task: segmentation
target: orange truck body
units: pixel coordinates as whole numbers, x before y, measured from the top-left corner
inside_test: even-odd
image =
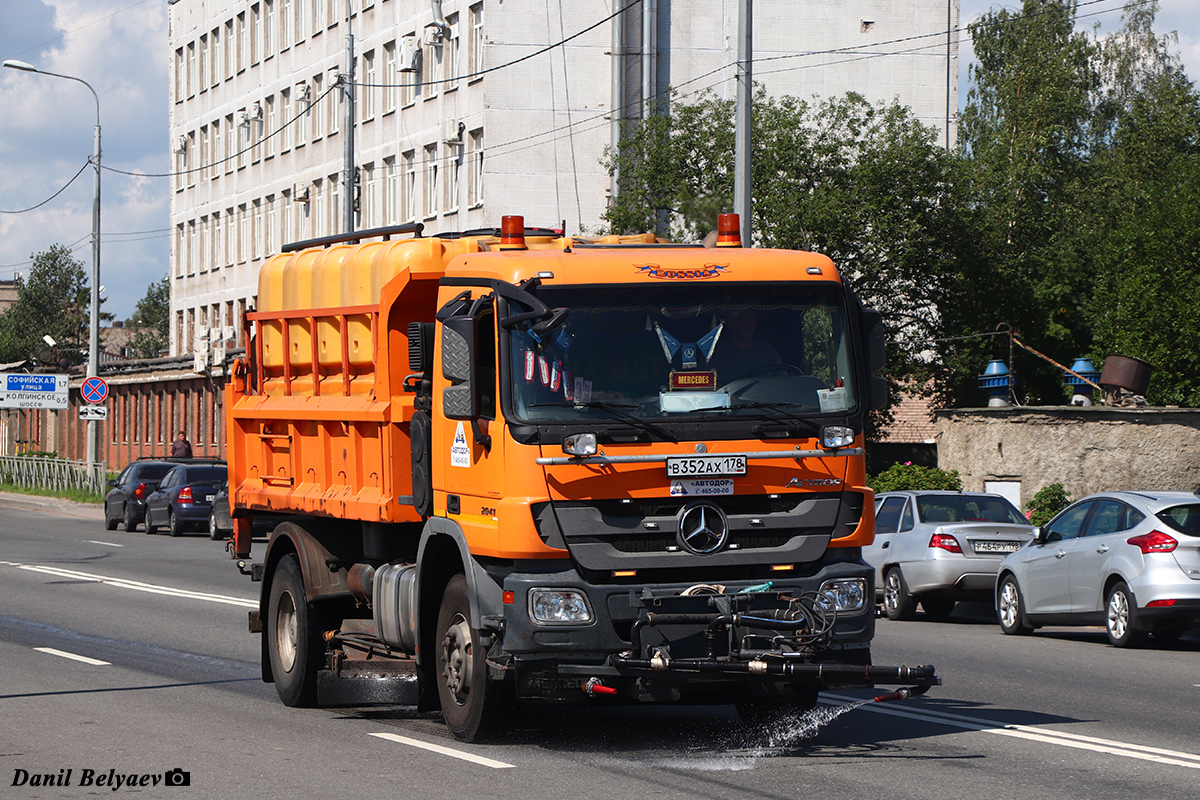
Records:
[[[506,220],[504,231],[354,242],[324,241],[275,256],[262,269],[247,358],[237,363],[225,398],[234,556],[265,585],[253,628],[264,630],[264,678],[278,682],[286,668],[289,703],[314,702],[314,675],[292,675],[281,631],[300,605],[332,631],[323,643],[299,642],[311,652],[310,672],[337,674],[347,661],[336,645],[353,630],[379,653],[412,662],[408,678],[434,693],[456,736],[483,740],[512,700],[559,702],[606,692],[636,699],[678,699],[695,687],[753,704],[788,692],[807,699],[817,687],[887,681],[879,675],[818,680],[818,668],[868,669],[875,586],[858,549],[873,539],[873,494],[865,483],[862,421],[881,396],[882,343],[878,315],[862,309],[828,257],[796,251],[665,246],[650,235],[580,240]],[[792,365],[727,383],[713,364],[734,335],[734,316],[748,310],[773,330],[776,352],[792,348],[825,370],[820,381]],[[655,608],[704,615],[692,598],[702,592],[725,598],[704,608],[793,620],[794,645],[773,653],[765,635],[724,619],[709,623],[722,643],[703,653],[679,641]],[[471,649],[454,647],[467,634],[488,659],[479,662],[473,699],[445,666]],[[760,662],[792,668],[756,682],[733,667],[691,667],[700,661],[749,663],[757,650]],[[279,517],[262,562],[249,566],[254,516]],[[633,396],[605,389],[648,370],[655,372]],[[454,331],[467,331],[470,377],[464,380]],[[300,567],[292,598],[278,576],[289,559]],[[538,297],[573,303],[556,319]],[[463,628],[441,620],[460,606]],[[697,546],[691,527],[716,542]],[[658,668],[673,657],[688,668]]]

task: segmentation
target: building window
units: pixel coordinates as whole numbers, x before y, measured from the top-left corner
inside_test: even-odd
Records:
[[[448,148],[446,178],[446,212],[451,213],[457,211],[459,204],[459,192],[461,169],[463,161],[461,146],[452,146]]]
[[[257,64],[262,56],[262,21],[260,5],[255,3],[250,6],[249,55],[249,61],[252,66]]]
[[[331,136],[337,133],[339,129],[339,123],[344,113],[345,92],[340,87],[336,87],[327,98],[324,104],[328,117],[326,121],[326,132]],[[329,72],[329,86],[334,87],[340,71],[336,68],[332,68]]]
[[[279,134],[280,142],[280,152],[286,152],[291,149],[294,132],[297,123],[293,123],[293,109],[290,89],[281,89],[280,94],[280,122],[283,127]]]
[[[247,204],[239,204],[237,213],[238,221],[237,254],[237,263],[246,263],[249,246],[249,234],[250,222]]]
[[[264,0],[264,23],[262,27],[262,38],[263,42],[262,51],[262,56],[263,60],[272,57],[274,53],[276,17],[275,0]]]
[[[184,266],[186,263],[186,249],[185,228],[184,223],[180,223],[176,226],[175,247],[175,277],[182,277],[184,274]]]
[[[280,51],[288,49],[292,42],[292,37],[294,33],[293,6],[293,0],[279,0],[280,6],[279,47]]]
[[[247,24],[246,13],[242,12],[237,15],[236,20],[236,43],[234,64],[235,66],[235,74],[241,72],[245,69],[249,52],[248,47],[248,28]]]
[[[211,179],[216,180],[223,172],[220,162],[224,157],[223,128],[221,124],[221,120],[218,118],[212,122],[212,142],[211,155],[212,159],[211,166]]]
[[[437,147],[436,143],[424,147],[425,171],[424,213],[427,218],[435,216],[440,210],[440,202],[439,169]]]
[[[178,48],[175,52],[173,83],[173,87],[174,99],[176,103],[181,103],[186,96],[186,89],[184,69],[184,48]]]
[[[375,113],[374,100],[377,90],[375,85],[377,82],[375,52],[371,50],[362,55],[362,78],[358,81],[360,94],[358,98],[360,110],[360,121],[365,122],[372,120]]]
[[[276,134],[277,130],[277,122],[275,97],[272,95],[265,98],[265,126],[266,158],[272,158],[275,154],[277,138]]]
[[[199,48],[197,66],[198,92],[205,92],[208,87],[209,47],[207,34],[199,37]]]
[[[234,20],[231,19],[224,24],[223,69],[222,67],[223,76],[226,80],[230,79],[235,72],[235,62],[234,58],[236,50],[236,46],[234,36]]]
[[[278,228],[277,213],[274,195],[268,195],[264,201],[266,218],[264,228],[264,257],[268,257],[277,252],[278,248],[276,240],[278,233]]]
[[[457,80],[460,74],[460,37],[459,18],[458,14],[451,14],[446,16],[447,30],[443,45],[443,50],[445,89],[450,90],[457,88]]]
[[[415,151],[410,150],[403,154],[404,166],[404,174],[401,187],[401,201],[403,205],[402,220],[410,222],[415,221],[417,216],[416,197],[416,173],[417,169]]]
[[[473,79],[479,79],[479,74],[484,68],[483,3],[476,3],[469,8],[470,39],[468,47],[468,70]]]
[[[483,140],[483,130],[479,129],[469,133],[469,153],[468,203],[469,207],[477,207],[483,204],[483,161],[484,157]]]
[[[397,100],[397,90],[398,76],[396,58],[396,41],[384,44],[383,99],[383,105],[382,114],[387,114],[395,111]]]
[[[190,97],[194,95],[196,91],[196,73],[197,67],[196,58],[196,45],[194,41],[187,44],[187,57],[186,96]]]

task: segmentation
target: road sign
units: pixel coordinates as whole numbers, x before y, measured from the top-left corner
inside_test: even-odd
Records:
[[[108,417],[108,410],[106,406],[99,406],[90,405],[86,406],[79,406],[79,420],[106,420]]]
[[[84,400],[89,403],[96,404],[104,402],[107,398],[109,394],[109,387],[105,380],[99,377],[89,377],[81,384],[81,393]]]
[[[42,374],[0,373],[0,408],[53,409],[64,409],[68,407],[68,398],[69,376],[64,374]]]

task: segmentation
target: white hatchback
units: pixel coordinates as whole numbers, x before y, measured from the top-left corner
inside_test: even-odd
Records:
[[[1002,630],[1008,634],[1023,634],[1043,625],[1105,625],[1110,643],[1121,648],[1142,643],[1150,633],[1157,639],[1172,640],[1200,622],[1200,496],[1189,492],[1150,491],[1142,492],[1113,492],[1091,495],[1068,507],[1038,531],[1032,543],[1004,559],[996,578],[996,606]]]

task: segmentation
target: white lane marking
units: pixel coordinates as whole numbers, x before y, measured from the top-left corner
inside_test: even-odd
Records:
[[[115,543],[107,542],[96,540],[86,540],[86,543],[89,543],[113,547],[123,547],[126,545]]]
[[[1133,744],[1030,726],[1002,723],[982,719],[911,707],[903,709],[881,705],[866,705],[861,710],[920,721],[938,723],[969,730],[1006,736],[1044,743],[1195,769],[1200,769],[1200,755],[1189,753]],[[841,702],[855,702],[857,698],[823,693],[823,697]]]
[[[422,741],[391,733],[370,733],[371,736],[430,751],[440,754],[496,769],[514,768],[515,765],[483,757],[435,744]]]
[[[46,566],[21,564],[16,562],[0,561],[0,565],[9,566],[64,578],[90,580],[120,588],[157,594],[257,609],[259,602],[254,600],[146,583],[132,580]]]
[[[47,647],[35,647],[36,651],[77,661],[96,666],[107,666],[112,664],[109,662],[99,660],[76,654]]]

